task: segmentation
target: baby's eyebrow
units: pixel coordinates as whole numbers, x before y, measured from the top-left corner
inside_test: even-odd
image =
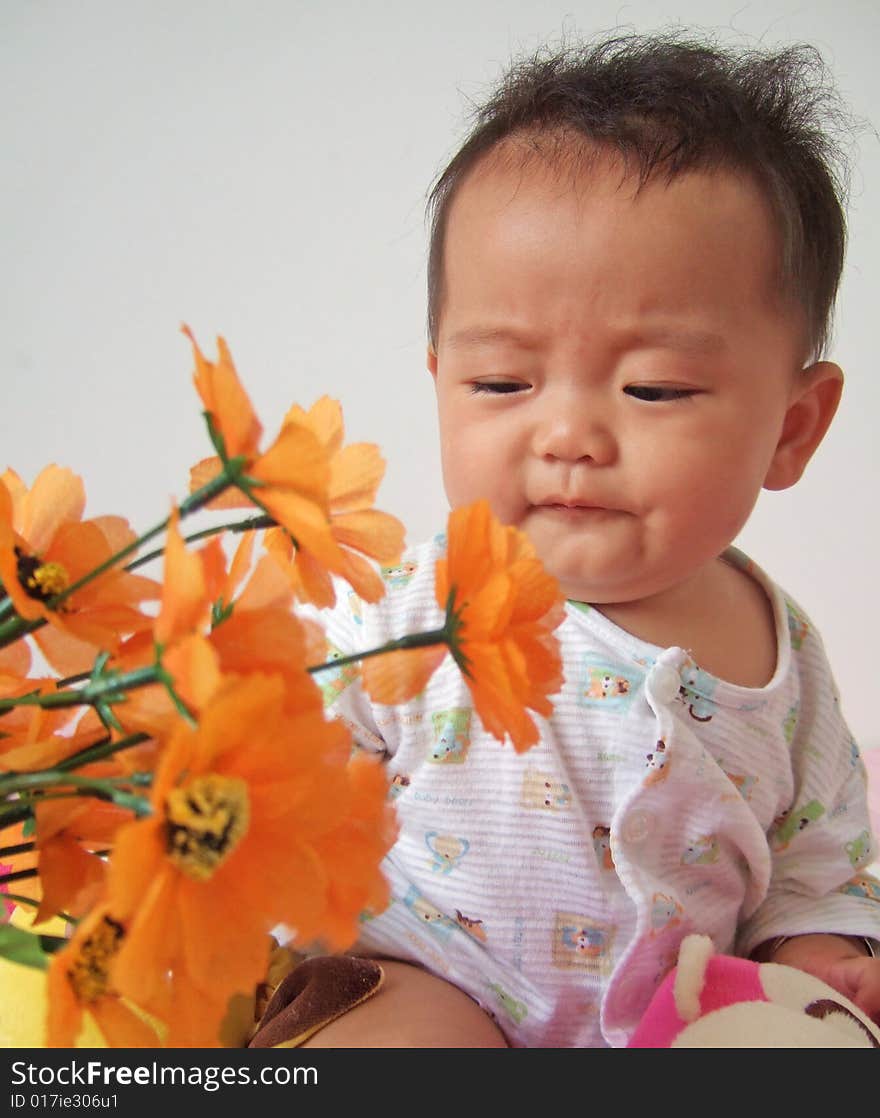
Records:
[[[658,324],[651,326],[643,325],[620,331],[616,348],[623,350],[649,347],[660,347],[701,354],[719,353],[727,348],[727,343],[723,336],[712,331],[676,324]],[[522,349],[540,349],[541,338],[529,331],[515,326],[502,325],[496,326],[473,325],[464,327],[451,333],[444,341],[445,347],[461,349],[495,345],[515,346]]]
[[[525,330],[510,326],[469,326],[455,331],[444,339],[446,347],[464,348],[503,344],[513,345],[523,348],[537,348],[538,339]]]
[[[652,327],[639,327],[627,337],[627,344],[633,347],[651,345],[697,353],[717,353],[727,348],[727,343],[721,335],[709,331],[685,327],[666,325],[659,325]]]

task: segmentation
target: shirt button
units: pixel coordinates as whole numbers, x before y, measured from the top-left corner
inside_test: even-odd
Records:
[[[657,701],[663,703],[670,703],[678,696],[681,685],[680,674],[669,665],[659,664],[652,669],[648,681],[652,692]]]

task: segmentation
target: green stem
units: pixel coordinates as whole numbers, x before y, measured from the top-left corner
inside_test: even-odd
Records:
[[[4,829],[12,826],[18,823],[27,821],[33,817],[33,809],[30,802],[21,806],[17,806],[13,809],[6,809],[0,808],[0,829]],[[42,799],[48,799],[59,798],[54,796],[47,796]]]
[[[30,797],[15,801],[7,807],[0,806],[0,830],[6,829],[22,822],[26,822],[32,819],[34,815],[34,800]],[[77,789],[73,791],[40,794],[36,802],[40,804],[50,801],[88,797],[94,795],[88,789]]]
[[[26,620],[13,613],[12,616],[6,616],[0,623],[0,647],[4,647],[47,624],[43,617],[31,620]]]
[[[122,808],[133,811],[138,816],[149,815],[153,811],[149,801],[142,796],[116,787],[117,782],[132,783],[132,776],[115,778],[111,777],[98,780],[93,778],[80,776],[59,770],[47,770],[36,773],[12,774],[0,779],[0,791],[4,796],[59,786],[76,788],[83,794],[113,803]],[[8,825],[1,815],[0,824]]]
[[[56,689],[62,689],[83,681],[89,679],[91,675],[91,671],[86,671],[54,681]]]
[[[223,471],[205,485],[188,496],[179,506],[179,515],[181,519],[197,510],[235,484],[245,463],[244,457],[229,460]],[[166,530],[171,518],[167,518],[146,532],[50,600],[49,607],[54,609],[67,598],[106,571],[118,565],[120,561],[137,550],[145,543]]]
[[[44,692],[34,691],[22,696],[0,700],[0,715],[16,707],[27,706],[37,706],[43,709],[61,709],[74,706],[93,705],[98,701],[122,697],[125,691],[144,686],[164,682],[162,669],[157,664],[124,673],[112,674],[102,678],[95,679],[78,690]]]
[[[16,881],[30,879],[37,877],[39,872],[37,868],[16,871],[0,875],[0,885],[7,884]]]
[[[277,526],[277,522],[272,518],[266,515],[260,515],[241,521],[230,522],[201,530],[184,537],[184,542],[188,544],[226,532],[239,533],[260,530]],[[160,557],[165,549],[159,548],[143,556],[139,556],[136,560],[126,566],[126,571],[130,572]]]
[[[308,668],[309,673],[319,672],[328,669],[342,667],[375,656],[395,651],[423,647],[428,647],[440,644],[449,644],[447,628],[445,626],[441,629],[428,631],[422,633],[412,634],[391,641],[382,646],[342,657]]]
[[[18,905],[24,904],[35,908],[39,908],[41,901],[32,898],[17,894],[3,892],[2,899],[9,901],[13,901]],[[63,911],[53,914],[68,923],[76,925],[79,921],[79,919]]]
[[[55,766],[56,770],[65,771],[81,767],[106,758],[151,740],[147,733],[139,732],[115,742],[110,739],[106,739],[82,750],[66,758]]]

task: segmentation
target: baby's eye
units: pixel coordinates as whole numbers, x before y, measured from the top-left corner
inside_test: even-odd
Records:
[[[697,390],[692,388],[669,387],[658,385],[630,385],[623,389],[625,393],[637,399],[647,402],[670,402],[689,398],[697,394]]]
[[[489,394],[507,394],[514,393],[526,390],[529,386],[522,382],[488,381],[482,382],[472,382],[470,385],[470,390],[472,394],[486,393]]]

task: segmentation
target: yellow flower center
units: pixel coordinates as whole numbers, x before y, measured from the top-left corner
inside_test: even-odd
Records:
[[[247,785],[243,780],[215,774],[195,777],[185,787],[172,790],[166,800],[167,849],[170,860],[184,873],[198,881],[207,881],[232,852],[247,832],[249,823],[249,802]]]
[[[123,933],[123,926],[105,915],[97,928],[84,940],[77,955],[67,972],[67,976],[79,1002],[89,1004],[96,1001],[108,992],[109,984],[109,964],[119,948]]]
[[[64,591],[70,583],[69,575],[64,566],[56,562],[43,563],[38,557],[27,555],[16,547],[17,572],[20,583],[30,597],[40,600],[47,600]]]

